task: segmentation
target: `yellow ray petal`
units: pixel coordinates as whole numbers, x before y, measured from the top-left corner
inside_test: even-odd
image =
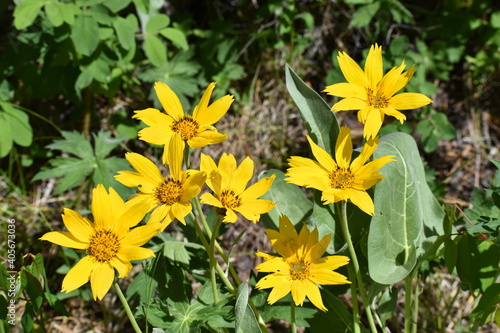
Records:
[[[168,151],[166,155],[166,164],[168,164],[170,171],[170,173],[175,180],[179,180],[181,176],[184,150],[184,144],[182,140],[179,135],[174,135],[170,141],[168,145]]]
[[[311,271],[311,275],[310,280],[314,282],[315,283],[322,285],[332,285],[347,284],[352,283],[343,275],[338,273],[331,270],[325,270],[327,269],[319,270],[313,269],[315,270]]]
[[[221,202],[210,193],[203,193],[200,198],[200,202],[203,204],[207,204],[212,206],[215,207],[223,208],[223,206]]]
[[[109,222],[114,218],[111,216],[111,212],[109,208],[109,204],[108,194],[106,190],[102,184],[98,184],[96,188],[93,189],[92,194],[92,208],[91,208],[96,228],[106,228],[109,226]]]
[[[353,150],[352,146],[352,142],[350,133],[350,129],[346,126],[342,126],[338,135],[335,148],[335,157],[339,168],[345,169],[349,168],[350,163]]]
[[[289,271],[290,267],[289,266],[286,262],[284,262],[283,258],[278,257],[274,257],[274,258],[266,261],[256,266],[256,269],[261,272],[275,272],[278,274],[273,274],[274,278],[267,279],[265,283],[271,283],[277,279],[276,276],[280,276],[287,275]],[[280,283],[284,282],[280,279],[278,279],[279,283]]]
[[[200,148],[210,144],[216,144],[224,141],[227,139],[227,135],[218,132],[213,130],[206,130],[201,132],[196,136],[192,138],[187,141],[188,145],[193,148]]]
[[[357,98],[362,100],[366,100],[367,98],[366,88],[358,85],[342,82],[344,83],[339,83],[331,85],[326,87],[323,91],[330,95],[337,96],[343,98]]]
[[[299,280],[293,280],[291,285],[291,289],[292,297],[294,301],[296,306],[302,306],[306,296],[307,284],[305,281]],[[318,288],[317,285],[316,288]]]
[[[127,171],[118,171],[118,174],[114,176],[115,179],[124,185],[128,187],[136,187],[143,193],[151,194],[160,182],[153,182],[149,177],[145,177],[137,172]]]
[[[154,223],[148,223],[148,224],[131,229],[120,241],[121,246],[141,246],[149,241],[158,231],[158,224]]]
[[[160,223],[164,224],[165,226],[172,222],[172,219],[169,219],[169,215],[171,208],[171,206],[163,205],[161,205],[154,209],[148,221],[148,224],[153,223],[153,224]]]
[[[245,202],[240,206],[233,209],[238,212],[248,219],[255,223],[260,219],[260,215],[268,212],[273,209],[276,205],[276,203],[263,199],[257,199],[249,202]]]
[[[400,93],[390,98],[389,102],[392,107],[398,110],[403,110],[419,108],[429,104],[433,101],[421,93]]]
[[[165,83],[161,82],[155,82],[154,88],[159,100],[163,107],[166,112],[176,120],[178,120],[184,117],[184,113],[181,102],[177,96]]]
[[[226,208],[226,214],[223,220],[224,223],[234,223],[236,222],[238,217],[237,216],[235,212],[232,209]]]
[[[356,62],[349,56],[345,53],[339,51],[339,55],[337,57],[339,65],[344,76],[349,83],[357,85],[363,87],[368,87],[368,80],[366,75]]]
[[[114,270],[112,266],[108,263],[95,263],[95,264],[90,277],[91,287],[94,299],[94,300],[98,299],[102,300],[109,290],[113,282],[114,278]]]
[[[397,110],[391,106],[389,104],[389,106],[383,109],[384,114],[386,115],[395,117],[396,119],[400,121],[401,125],[406,119],[406,116],[402,113]]]
[[[232,103],[233,103],[234,99],[233,95],[225,95],[214,102],[209,106],[205,113],[203,118],[200,119],[200,124],[205,125],[211,125],[220,120],[220,119],[228,110]]]
[[[216,191],[215,190],[212,184],[212,171],[217,170],[217,166],[214,161],[211,157],[202,153],[201,152],[200,159],[200,171],[204,171],[206,173],[207,177],[206,182],[212,191]]]
[[[154,126],[148,127],[141,129],[138,133],[139,139],[152,144],[163,145],[167,144],[170,140],[171,137],[174,133],[169,126],[156,125]]]
[[[267,300],[269,304],[273,304],[279,300],[284,297],[289,293],[290,293],[290,283],[282,283],[284,284],[277,285],[273,288],[269,295]]]
[[[216,83],[212,81],[208,86],[201,98],[199,103],[195,108],[194,112],[193,113],[193,118],[199,122],[200,124],[200,121],[206,113],[212,93],[215,87]]]
[[[374,205],[373,201],[366,191],[361,191],[351,190],[350,193],[349,197],[352,203],[366,213],[373,216],[374,214]]]
[[[326,251],[331,239],[331,234],[328,234],[323,237],[319,242],[317,242],[317,238],[313,243],[313,244],[310,249],[309,252],[310,257],[314,260],[321,258]]]
[[[139,154],[135,153],[126,153],[125,157],[136,171],[143,176],[149,180],[152,185],[156,186],[163,181],[163,177],[157,166],[151,161],[145,157]]]
[[[93,259],[89,256],[85,256],[72,268],[69,271],[66,275],[62,283],[62,287],[61,291],[68,293],[80,287],[89,281],[91,272],[94,267]]]
[[[173,120],[173,118],[169,115],[162,113],[160,110],[152,108],[146,108],[148,109],[134,111],[135,114],[131,117],[143,121],[146,125],[151,126],[162,126],[167,128],[171,128]]]
[[[127,276],[130,272],[132,268],[131,262],[127,261],[123,261],[121,260],[117,257],[113,257],[110,261],[111,266],[117,270],[119,274],[118,276],[119,278],[123,278]]]
[[[368,105],[366,99],[361,99],[357,97],[349,97],[341,100],[332,106],[331,110],[335,112],[341,111],[352,110],[359,110],[364,108]]]
[[[186,216],[192,211],[192,206],[190,202],[183,203],[177,202],[179,203],[173,203],[171,212],[182,224],[186,225],[184,218]]]
[[[367,76],[370,86],[373,90],[376,86],[378,82],[382,79],[383,75],[382,47],[376,44],[371,46],[370,50],[365,63],[364,70]]]
[[[64,224],[71,234],[77,239],[81,242],[88,242],[91,235],[95,232],[94,226],[85,219],[78,213],[70,209],[64,208],[64,213],[62,217]]]
[[[88,241],[82,241],[75,237],[71,232],[63,231],[56,231],[52,232],[48,232],[38,239],[41,240],[48,241],[58,245],[70,248],[77,249],[82,249],[80,250],[86,249],[89,245]]]
[[[363,145],[363,147],[361,153],[355,158],[351,164],[350,170],[351,169],[353,173],[355,173],[366,163],[373,153],[377,147],[379,140],[378,136],[374,138],[366,140],[368,141]]]
[[[247,201],[248,200],[254,200],[260,197],[270,190],[269,189],[272,185],[275,178],[275,175],[271,175],[273,176],[263,178],[256,183],[247,188],[240,196],[243,202]]]
[[[253,176],[254,168],[254,164],[253,160],[248,157],[246,157],[240,164],[237,168],[231,181],[231,184],[234,189],[236,193],[242,193],[245,189],[247,184]]]
[[[312,150],[312,152],[319,164],[327,170],[336,170],[337,168],[337,164],[333,159],[325,150],[321,148],[308,136],[307,137],[307,138]]]
[[[125,261],[140,260],[152,257],[155,257],[154,252],[151,250],[146,248],[135,246],[122,246],[117,254],[117,255],[121,260]]]
[[[384,76],[380,81],[377,88],[374,92],[375,95],[388,99],[395,93],[394,88],[397,84],[406,65],[403,60],[401,65],[393,68],[387,73]]]
[[[130,201],[125,204],[125,208],[121,211],[116,220],[116,228],[118,234],[123,234],[127,233],[129,229],[137,225],[145,216],[151,209],[154,204],[152,199],[149,197],[145,200],[138,200]]]
[[[324,257],[318,260],[314,267],[315,271],[316,269],[320,270],[323,269],[334,270],[340,267],[348,264],[350,260],[348,257],[339,255],[332,255],[334,256],[330,256]]]
[[[322,299],[320,291],[317,285],[314,283],[310,281],[305,280],[303,284],[303,287],[306,294],[310,301],[319,309],[326,312],[327,310],[322,301]]]
[[[272,288],[280,285],[289,283],[289,277],[285,275],[279,274],[271,274],[264,277],[256,283],[256,288],[261,289],[263,289]],[[290,291],[290,287],[288,287],[288,292]]]
[[[391,96],[398,92],[400,90],[407,84],[414,74],[415,73],[414,66],[413,64],[408,70],[400,75],[396,82],[392,87],[388,87],[388,90],[384,93],[386,93],[386,96]]]
[[[378,109],[372,108],[368,114],[367,117],[365,124],[363,136],[368,139],[376,137],[382,125],[384,117],[384,114]]]

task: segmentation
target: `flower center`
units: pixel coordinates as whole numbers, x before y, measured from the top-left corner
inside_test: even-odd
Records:
[[[349,169],[338,169],[334,171],[329,175],[330,181],[330,185],[332,188],[344,190],[345,189],[349,189],[353,187],[354,177],[354,176]]]
[[[386,108],[388,105],[388,99],[385,98],[381,96],[374,95],[372,90],[371,89],[367,89],[368,100],[368,104],[374,107],[375,108]]]
[[[170,206],[180,201],[182,193],[182,185],[180,181],[175,180],[171,177],[167,177],[164,182],[159,185],[155,190],[154,194],[155,196],[161,204],[168,205]]]
[[[114,258],[120,247],[120,243],[117,234],[110,230],[97,230],[95,234],[91,237],[89,246],[86,250],[87,254],[93,257],[99,262],[109,262],[113,258]]]
[[[219,199],[224,207],[226,207],[232,209],[239,207],[241,204],[241,200],[239,196],[232,190],[223,190],[221,194]]]
[[[198,122],[195,120],[190,116],[185,116],[179,120],[174,122],[171,126],[171,129],[175,132],[179,133],[182,139],[182,140],[186,141],[194,137],[198,134],[199,126]]]
[[[310,264],[309,262],[305,262],[302,260],[296,260],[289,263],[290,269],[290,275],[292,280],[303,280],[308,278],[310,274],[309,273],[309,268]]]

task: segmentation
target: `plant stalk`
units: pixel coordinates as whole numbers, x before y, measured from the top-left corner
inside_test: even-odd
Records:
[[[129,305],[126,299],[117,282],[114,282],[113,286],[121,302],[130,321],[136,333],[142,333],[142,332],[137,323],[133,315]]]

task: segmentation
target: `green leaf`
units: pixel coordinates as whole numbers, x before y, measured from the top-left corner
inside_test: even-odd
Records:
[[[497,311],[497,307],[500,300],[500,283],[495,283],[490,286],[486,289],[482,295],[480,300],[476,307],[472,312],[470,316],[472,318],[476,318],[480,319],[480,324],[482,325],[486,324],[488,318],[493,312]]]
[[[125,8],[130,4],[132,0],[107,0],[102,4],[104,5],[110,9],[113,13],[117,13],[121,10]]]
[[[236,333],[251,333],[256,332],[260,333],[261,331],[258,323],[253,312],[248,303],[248,293],[249,291],[248,284],[245,280],[238,288],[238,293],[235,308],[235,329]]]
[[[14,18],[14,25],[16,29],[20,30],[32,25],[34,21],[39,14],[44,3],[44,0],[25,0],[18,5],[15,9],[13,14]]]
[[[427,119],[421,120],[417,126],[417,131],[422,134],[421,140],[424,145],[424,149],[426,152],[430,152],[434,151],[437,147],[440,139],[450,140],[455,137],[455,129],[448,119],[444,113],[433,112],[433,114]]]
[[[146,35],[143,47],[147,57],[151,62],[155,66],[159,67],[165,64],[167,59],[166,49],[165,46],[157,36],[153,35]]]
[[[260,179],[274,175],[276,176],[271,187],[267,193],[262,196],[263,199],[270,200],[277,203],[274,209],[263,216],[263,220],[270,226],[279,227],[279,218],[282,214],[288,216],[293,224],[296,224],[305,220],[307,216],[311,214],[312,210],[312,202],[306,198],[304,194],[297,185],[292,184],[285,182],[283,171],[272,169],[271,170],[265,171],[259,175]]]
[[[377,1],[378,2],[371,3],[358,8],[354,13],[349,24],[349,28],[354,27],[360,28],[369,25],[373,18],[380,8],[381,2]]]
[[[155,34],[159,32],[162,29],[168,26],[170,22],[170,18],[167,15],[163,14],[157,14],[149,19],[146,25],[146,34]]]
[[[324,100],[313,90],[303,82],[291,68],[288,64],[285,69],[286,75],[286,85],[289,92],[300,111],[302,118],[311,137],[317,144],[331,154],[332,154],[339,131],[339,127],[337,119]]]
[[[71,38],[76,49],[76,50],[84,55],[89,56],[94,52],[98,45],[99,41],[99,27],[97,22],[92,16],[84,15],[77,16],[73,25],[72,26]]]
[[[165,241],[164,243],[163,252],[166,258],[174,262],[182,263],[188,265],[190,261],[190,257],[188,252],[186,249],[186,243],[182,242],[174,241]]]
[[[81,13],[81,9],[76,5],[72,3],[59,3],[61,12],[63,17],[64,21],[70,25],[73,25],[75,21],[75,16],[80,15]]]
[[[58,2],[59,1],[51,1],[46,4],[44,8],[47,15],[47,17],[52,24],[53,26],[57,27],[61,26],[64,22],[64,19],[62,7],[63,4]]]
[[[17,144],[24,147],[27,147],[31,145],[33,140],[33,131],[31,126],[29,122],[29,118],[27,114],[23,111],[17,108],[15,104],[4,102],[0,102],[0,106],[5,112],[5,117],[8,118],[11,128],[11,132],[13,135],[12,140]]]
[[[393,316],[396,311],[397,302],[398,298],[398,290],[391,286],[384,291],[381,298],[378,303],[379,303],[379,307],[380,319],[383,325],[390,318]]]
[[[128,50],[134,46],[135,42],[135,31],[134,27],[129,20],[121,17],[117,17],[113,22],[113,26],[116,32],[120,44],[124,49]]]
[[[394,156],[395,161],[390,162],[380,169],[384,177],[380,183],[376,185],[374,193],[375,215],[372,219],[368,236],[368,259],[370,276],[375,281],[382,284],[391,284],[401,281],[414,267],[418,258],[426,249],[432,245],[429,241],[444,233],[442,224],[444,213],[439,203],[427,185],[424,168],[414,139],[409,135],[402,133],[392,133],[382,138],[374,154],[374,159],[390,155]]]
[[[160,29],[160,34],[171,41],[177,46],[181,48],[186,51],[189,47],[185,34],[180,30],[175,28],[165,28],[161,30]]]
[[[0,128],[3,130],[0,130],[0,158],[3,157],[7,156],[12,148],[13,144],[13,141],[10,121],[10,117],[7,116],[5,112],[0,112]]]

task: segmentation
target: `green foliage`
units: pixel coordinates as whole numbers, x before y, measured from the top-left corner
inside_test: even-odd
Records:
[[[112,138],[109,132],[100,131],[97,135],[93,134],[94,146],[80,133],[62,131],[64,139],[55,141],[46,147],[52,150],[58,150],[65,154],[70,154],[77,157],[65,157],[59,156],[49,160],[50,167],[37,173],[33,179],[33,181],[55,177],[60,179],[55,193],[61,193],[78,185],[90,176],[94,185],[103,184],[106,188],[113,187],[123,197],[127,197],[131,192],[130,188],[124,186],[112,178],[117,171],[131,169],[128,163],[125,159],[112,156],[106,158],[107,155],[120,144],[120,140]]]
[[[394,156],[394,160],[382,167],[381,171],[385,176],[382,182],[376,186],[374,194],[374,201],[376,209],[376,214],[372,219],[368,236],[368,260],[371,278],[378,283],[389,284],[399,282],[411,272],[425,248],[425,242],[444,234],[442,222],[444,213],[426,183],[424,169],[415,142],[410,136],[400,133],[394,133],[383,137],[374,154],[374,158],[390,155]],[[388,236],[392,241],[388,242]]]
[[[12,148],[14,143],[24,147],[30,146],[33,140],[33,131],[29,121],[29,116],[16,105],[8,102],[0,102],[0,127],[3,129],[0,132],[0,158],[8,155]]]

